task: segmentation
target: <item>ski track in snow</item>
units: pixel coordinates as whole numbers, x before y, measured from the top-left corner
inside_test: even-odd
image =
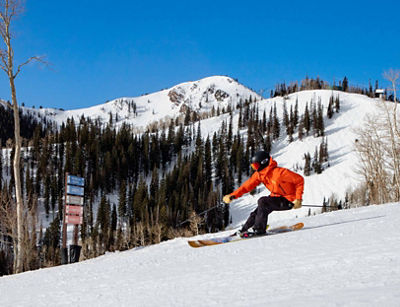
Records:
[[[400,204],[383,205],[357,208],[297,219],[286,220],[285,224],[303,221],[306,227],[300,231],[196,249],[189,247],[186,238],[180,238],[145,248],[111,254],[74,264],[24,273],[0,278],[0,292],[2,296],[1,306],[224,306],[313,306],[400,306],[400,234],[398,223],[400,216]],[[221,236],[221,232],[198,237]]]

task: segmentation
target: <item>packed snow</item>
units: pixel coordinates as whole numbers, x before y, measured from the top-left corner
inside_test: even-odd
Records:
[[[400,203],[363,207],[285,221],[284,225],[300,221],[305,224],[304,230],[195,249],[187,245],[187,238],[180,238],[144,248],[107,255],[79,263],[24,273],[0,278],[0,291],[2,295],[2,306],[201,306],[400,306],[400,234],[398,223],[400,216]]]

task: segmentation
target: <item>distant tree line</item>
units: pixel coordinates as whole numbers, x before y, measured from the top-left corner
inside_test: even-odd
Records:
[[[369,87],[351,86],[347,77],[344,77],[343,80],[338,82],[337,85],[335,81],[331,86],[328,81],[321,80],[318,76],[316,79],[307,77],[299,82],[291,82],[290,84],[286,84],[286,82],[276,84],[275,89],[270,91],[270,97],[285,96],[299,91],[310,90],[328,89],[340,91],[365,95],[372,98],[375,97],[375,90],[379,88],[379,83],[377,79],[375,83],[375,87],[372,86],[371,81],[369,81]],[[389,95],[385,91],[385,96],[388,100],[392,101],[394,100],[393,95]]]
[[[34,133],[39,133],[42,138],[45,134],[45,130],[47,126],[52,124],[44,118],[39,121],[31,114],[25,113],[20,109],[20,115],[21,135],[24,139],[28,140],[32,138]],[[7,140],[12,140],[14,137],[14,121],[13,112],[12,108],[0,104],[0,132],[1,130],[0,139],[0,145],[5,147]]]

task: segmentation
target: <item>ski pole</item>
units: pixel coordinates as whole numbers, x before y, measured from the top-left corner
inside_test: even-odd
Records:
[[[302,207],[317,207],[324,208],[322,207],[329,208],[339,208],[339,206],[330,206],[316,205],[302,205]]]

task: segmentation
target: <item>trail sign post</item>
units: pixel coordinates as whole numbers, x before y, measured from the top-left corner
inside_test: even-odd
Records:
[[[82,225],[83,219],[84,187],[85,182],[84,178],[76,176],[70,175],[66,172],[65,181],[65,198],[63,214],[63,225],[62,240],[61,263],[64,264],[68,263],[67,238],[67,224],[74,224],[73,241],[73,245],[70,246],[71,252],[74,248],[74,257],[70,257],[72,262],[78,261],[79,257],[79,252],[77,256],[75,250],[80,250],[80,246],[78,246],[78,236],[79,230],[78,225]]]

